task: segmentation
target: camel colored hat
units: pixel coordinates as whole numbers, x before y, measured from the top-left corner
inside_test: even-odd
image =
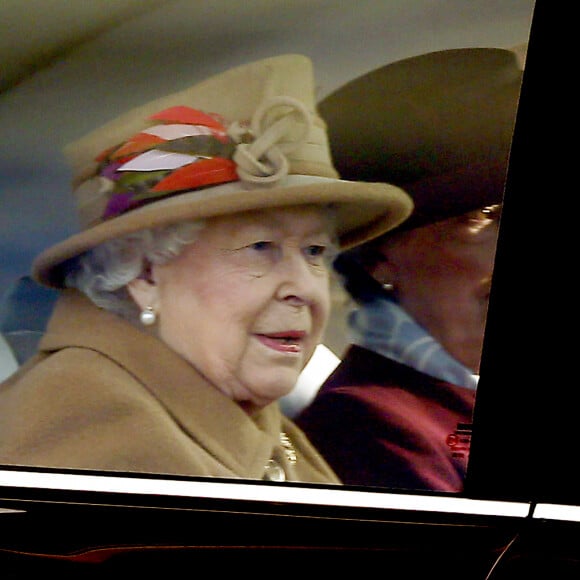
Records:
[[[361,76],[343,86],[319,103],[319,112],[328,124],[331,149],[335,165],[343,178],[371,181],[385,181],[401,187],[412,197],[415,205],[413,215],[397,229],[408,229],[502,202],[522,77],[522,72],[516,54],[510,50],[491,48],[467,48],[433,52],[395,62]]]
[[[141,229],[252,210],[307,204],[329,205],[336,208],[340,245],[345,249],[379,235],[401,223],[412,212],[412,201],[402,189],[389,184],[340,180],[331,159],[325,124],[316,111],[312,61],[302,55],[283,55],[243,65],[212,77],[190,88],[139,107],[101,127],[67,148],[66,152],[74,172],[74,195],[83,231],[44,251],[33,262],[33,277],[47,286],[61,287],[66,262],[103,242]]]

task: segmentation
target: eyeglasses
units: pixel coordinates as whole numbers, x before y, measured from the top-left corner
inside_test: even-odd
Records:
[[[496,220],[500,218],[502,208],[502,204],[496,204],[487,206],[485,206],[478,211],[487,219]]]

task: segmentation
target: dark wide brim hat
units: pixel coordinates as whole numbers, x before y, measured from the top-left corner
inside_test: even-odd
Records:
[[[32,273],[35,280],[47,286],[62,287],[69,261],[106,241],[143,229],[255,210],[312,204],[333,208],[341,248],[349,248],[373,238],[397,226],[410,215],[413,205],[411,198],[400,188],[390,184],[340,179],[331,159],[325,123],[316,111],[314,75],[311,60],[301,55],[283,55],[243,65],[212,77],[190,88],[139,107],[112,121],[69,146],[66,151],[74,173],[74,196],[82,227],[82,231],[44,251],[33,262]]]
[[[413,199],[415,207],[412,216],[397,229],[408,229],[502,202],[522,77],[522,71],[516,53],[506,49],[488,48],[466,48],[439,51],[416,56],[392,63],[356,78],[329,95],[319,103],[319,112],[328,124],[330,145],[335,165],[342,178],[370,181],[385,181],[402,187]]]

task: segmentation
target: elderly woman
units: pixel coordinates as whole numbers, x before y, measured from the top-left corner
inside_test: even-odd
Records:
[[[403,187],[416,202],[412,216],[396,229],[341,254],[335,263],[356,306],[349,316],[350,346],[338,367],[321,387],[310,406],[295,418],[345,484],[455,492],[463,490],[468,462],[472,420],[498,232],[499,219],[522,74],[515,54],[507,50],[481,48],[448,50],[417,56],[382,67],[348,83],[320,103],[320,111],[328,122],[334,160],[342,175],[351,179],[386,180]],[[358,114],[345,117],[344,113],[358,103]]]
[[[40,254],[32,266],[35,280],[62,291],[36,356],[0,387],[0,463],[135,472],[337,483],[338,479],[301,431],[280,412],[277,400],[289,392],[323,336],[330,309],[328,265],[336,248],[352,246],[398,225],[411,212],[412,201],[401,189],[388,185],[340,181],[330,159],[324,124],[315,111],[312,66],[306,57],[291,55],[263,60],[227,71],[184,91],[143,106],[97,130],[68,148],[76,180],[75,196],[84,230]]]

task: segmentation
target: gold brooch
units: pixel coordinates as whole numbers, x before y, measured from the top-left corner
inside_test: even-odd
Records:
[[[284,453],[287,459],[290,464],[295,464],[297,460],[297,455],[295,449],[286,433],[284,432],[280,432],[280,443],[284,449]]]

